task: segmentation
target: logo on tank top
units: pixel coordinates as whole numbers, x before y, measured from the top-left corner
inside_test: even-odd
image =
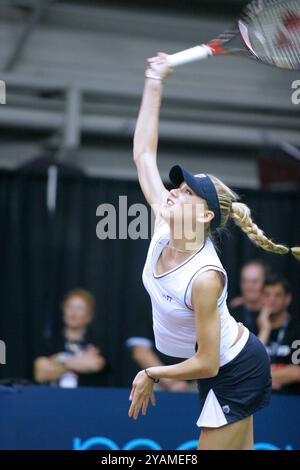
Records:
[[[162,294],[162,298],[163,296],[168,302],[172,302],[173,298],[172,300],[172,297],[166,294]]]

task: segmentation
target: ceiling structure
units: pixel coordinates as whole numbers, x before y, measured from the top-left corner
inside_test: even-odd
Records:
[[[7,104],[0,107],[1,147],[0,165],[12,167],[50,147],[56,148],[59,158],[69,158],[81,164],[90,174],[134,178],[136,173],[131,161],[132,138],[142,91],[146,58],[158,51],[174,52],[214,37],[231,23],[244,2],[238,0],[206,2],[167,0],[139,2],[133,1],[122,2],[33,0],[3,0],[0,4],[0,77],[7,84]],[[299,108],[291,103],[292,83],[296,78],[294,72],[283,72],[264,65],[238,58],[215,58],[204,63],[190,64],[177,70],[165,85],[160,128],[160,156],[161,168],[164,176],[173,161],[184,161],[192,170],[214,172],[231,184],[257,186],[255,157],[265,143],[283,140],[300,147],[299,120]]]

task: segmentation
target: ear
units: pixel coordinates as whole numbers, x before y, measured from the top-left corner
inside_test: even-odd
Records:
[[[211,222],[214,218],[215,216],[214,212],[209,210],[205,210],[204,213],[200,219],[201,220],[197,219],[203,223],[207,223]]]
[[[205,210],[203,214],[198,215],[197,220],[199,222],[204,223],[208,223],[212,221],[215,216],[214,212],[209,210]]]

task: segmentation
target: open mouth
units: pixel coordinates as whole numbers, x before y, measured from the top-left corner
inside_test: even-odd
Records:
[[[171,207],[172,205],[173,207],[174,203],[169,197],[167,200],[167,205]]]

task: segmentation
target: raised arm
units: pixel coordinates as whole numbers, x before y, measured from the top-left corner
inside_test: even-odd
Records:
[[[159,124],[159,117],[163,87],[163,80],[170,74],[172,70],[165,59],[166,55],[160,52],[158,56],[148,59],[149,66],[146,72],[147,77],[145,82],[142,100],[135,131],[134,138],[133,156],[137,169],[140,186],[147,201],[153,208],[157,216],[157,208],[162,202],[168,192],[163,183],[158,170],[157,163],[158,132]],[[161,64],[159,72],[154,72],[151,68],[151,63],[157,63]]]

